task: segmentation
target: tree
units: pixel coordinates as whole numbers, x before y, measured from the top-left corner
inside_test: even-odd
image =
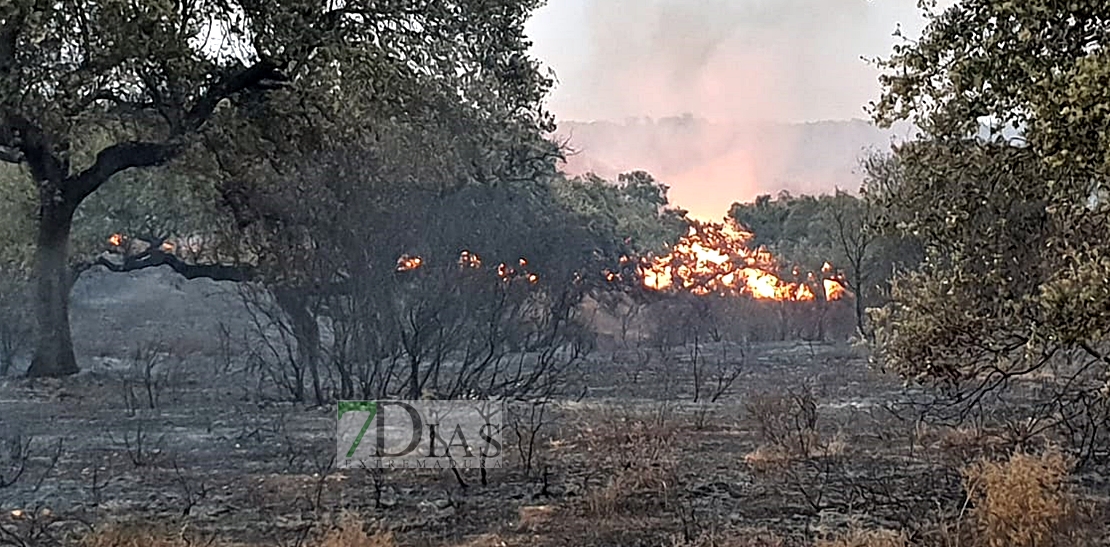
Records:
[[[1104,242],[1110,234],[1110,208],[1105,191],[1110,165],[1110,98],[1104,80],[1110,72],[1110,5],[1095,1],[1055,2],[1047,1],[963,0],[939,13],[926,10],[929,22],[920,41],[898,46],[890,58],[882,62],[884,94],[872,109],[877,122],[912,121],[922,129],[919,141],[903,145],[895,151],[903,185],[884,200],[883,208],[894,230],[921,238],[927,257],[921,269],[897,278],[892,288],[893,302],[877,314],[876,357],[881,363],[909,377],[947,384],[962,403],[974,404],[988,393],[1004,390],[1010,380],[1055,366],[1053,378],[1040,381],[1055,398],[1047,402],[1045,419],[1090,447],[1089,439],[1104,439],[1110,423],[1102,394],[1110,361],[1110,294],[1104,281],[1110,276],[1110,255]]]
[[[769,195],[760,196],[750,203],[734,203],[730,211],[730,217],[753,232],[752,245],[764,246],[783,261],[781,275],[822,271],[827,263],[839,272],[838,280],[852,292],[857,332],[869,337],[865,308],[885,302],[887,285],[894,271],[915,266],[920,261],[913,239],[881,232],[879,199],[890,194],[899,183],[895,159],[877,152],[863,159],[865,177],[858,197],[841,190],[832,194],[795,196],[783,191],[775,198]]]
[[[553,145],[536,142],[532,151],[546,153],[545,169],[535,169],[541,158],[524,153],[488,172],[497,178],[492,182],[449,183],[460,165],[450,160],[438,165],[438,158],[449,157],[455,143],[433,154],[410,149],[402,127],[386,138],[294,160],[270,175],[294,172],[302,185],[316,190],[305,194],[294,185],[261,183],[256,190],[270,190],[251,200],[267,205],[250,236],[258,238],[259,259],[255,279],[273,292],[296,340],[297,370],[281,377],[295,397],[302,397],[304,375],[310,377],[318,399],[335,392],[344,397],[399,395],[418,398],[427,389],[444,396],[482,394],[494,397],[543,395],[562,388],[567,365],[577,361],[588,336],[580,324],[578,303],[585,293],[604,285],[604,270],[617,267],[626,248],[622,238],[589,229],[594,222],[568,206],[556,196]],[[315,324],[324,316],[332,334],[328,343],[322,345]],[[432,145],[464,139],[472,131],[455,138],[418,139]],[[428,156],[428,162],[409,162],[409,155]],[[538,135],[520,135],[517,147]],[[329,378],[338,378],[338,386],[329,385]]]
[[[312,147],[326,140],[346,137],[333,131],[336,120],[356,118],[367,112],[393,114],[440,111],[442,104],[465,104],[488,119],[541,128],[550,123],[539,104],[549,82],[528,55],[521,25],[538,1],[382,2],[359,0],[335,4],[295,0],[268,2],[191,0],[176,2],[145,0],[107,2],[14,0],[0,6],[0,159],[26,165],[38,191],[36,258],[38,334],[30,376],[66,375],[77,371],[68,324],[68,299],[72,276],[67,268],[72,223],[79,206],[116,174],[129,169],[159,166],[208,144],[236,143],[235,151],[265,155]],[[236,201],[232,191],[221,196],[241,215],[248,204]]]
[[[728,216],[751,232],[754,236],[750,244],[754,247],[764,246],[782,260],[785,267],[790,268],[797,267],[806,272],[820,271],[826,261],[833,260],[838,247],[833,237],[834,232],[828,221],[827,211],[835,205],[833,195],[804,195],[796,196],[784,191],[773,198],[769,195],[761,196],[751,203],[733,203]],[[850,196],[845,195],[839,205],[845,205]]]
[[[607,238],[622,240],[627,240],[630,252],[638,254],[667,252],[686,232],[688,227],[685,217],[685,211],[671,207],[667,195],[669,188],[655,180],[649,173],[636,171],[619,175],[617,181],[608,181],[593,174],[572,178],[559,177],[552,183],[556,198],[571,210],[577,212],[587,223],[588,228]]]

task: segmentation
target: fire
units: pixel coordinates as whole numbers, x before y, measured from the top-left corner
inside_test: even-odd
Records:
[[[458,262],[460,267],[473,268],[480,268],[482,264],[481,258],[467,250],[463,250],[460,254]]]
[[[415,270],[423,265],[423,259],[418,256],[412,256],[405,254],[398,258],[397,263],[396,270],[400,272]]]
[[[498,263],[495,274],[501,279],[507,282],[517,279],[523,279],[532,284],[537,284],[540,279],[539,275],[526,269],[529,264],[527,258],[520,257],[517,262],[517,266],[511,266],[505,263]],[[424,259],[417,255],[403,254],[397,259],[396,272],[409,272],[422,268],[425,263]],[[483,265],[482,259],[476,254],[468,250],[462,250],[457,261],[457,266],[462,269],[480,269]]]
[[[839,281],[832,279],[824,279],[823,282],[826,298],[831,301],[840,300],[847,294],[847,289]]]
[[[659,291],[681,289],[700,295],[719,293],[745,295],[761,300],[794,301],[812,301],[818,299],[815,290],[822,290],[826,300],[839,300],[848,293],[838,279],[832,278],[833,267],[827,261],[822,269],[822,281],[819,285],[811,272],[805,281],[785,281],[771,272],[778,270],[775,258],[765,248],[751,249],[748,245],[755,235],[735,224],[694,223],[686,236],[677,243],[669,254],[647,260],[642,267],[642,283],[646,288]],[[794,277],[800,277],[801,271],[796,267],[791,270]]]
[[[497,274],[503,281],[510,281],[517,278],[521,278],[525,279],[531,284],[536,284],[539,280],[539,276],[533,272],[528,271],[527,267],[529,263],[525,258],[521,257],[518,261],[518,267],[513,267],[501,262],[497,268]]]
[[[810,271],[802,281],[802,271],[795,265],[789,274],[799,281],[785,281],[771,272],[779,270],[774,256],[764,248],[751,249],[748,245],[755,235],[733,223],[724,224],[693,222],[687,234],[664,256],[638,259],[625,255],[618,260],[621,266],[639,263],[636,269],[643,287],[654,291],[684,290],[698,295],[717,294],[744,295],[761,300],[806,302],[817,300],[816,291],[821,291],[825,300],[836,301],[851,295],[845,286],[843,277],[828,261],[822,265],[820,277]],[[498,263],[495,275],[507,282],[517,278],[537,285],[541,277],[529,269],[529,261],[521,256],[515,265]],[[396,261],[396,272],[408,272],[422,268],[426,259],[417,255],[403,254]],[[484,261],[470,250],[462,250],[456,264],[463,269],[481,269]],[[113,247],[122,247],[129,238],[120,233],[113,233],[106,240]],[[621,272],[605,269],[599,274],[612,283],[623,280]],[[172,254],[179,248],[173,241],[162,241],[159,250]],[[196,245],[184,244],[183,249],[197,250]],[[582,279],[581,274],[575,273],[576,282]]]

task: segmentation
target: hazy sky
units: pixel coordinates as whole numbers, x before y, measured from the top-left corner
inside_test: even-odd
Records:
[[[766,120],[787,121],[863,118],[862,106],[877,96],[876,70],[860,59],[887,54],[895,40],[891,35],[899,22],[908,35],[917,35],[922,23],[914,0],[551,0],[530,22],[529,31],[535,43],[534,53],[556,71],[559,83],[550,100],[551,109],[559,119],[585,120],[604,119],[618,120],[632,116],[669,116],[687,112],[718,121]]]

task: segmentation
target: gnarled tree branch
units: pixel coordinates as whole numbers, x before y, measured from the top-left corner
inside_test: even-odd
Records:
[[[101,151],[93,165],[72,178],[66,189],[66,196],[80,202],[116,173],[133,167],[150,167],[163,165],[174,157],[182,146],[176,143],[122,142],[111,146]]]
[[[100,265],[114,272],[128,272],[166,265],[187,279],[207,278],[217,281],[226,281],[243,282],[252,279],[254,274],[253,269],[247,266],[243,266],[220,264],[191,264],[170,253],[155,249],[137,255],[124,257],[121,261],[116,261],[104,255],[97,258],[93,265]]]
[[[79,202],[91,194],[113,175],[128,168],[151,167],[163,165],[178,155],[184,147],[184,138],[187,134],[199,131],[212,116],[220,101],[241,92],[253,89],[271,89],[287,78],[280,72],[282,66],[272,61],[263,60],[250,67],[219,80],[187,113],[182,124],[174,128],[169,138],[163,142],[123,142],[110,146],[99,153],[95,162],[91,167],[73,177],[66,186],[66,196]]]

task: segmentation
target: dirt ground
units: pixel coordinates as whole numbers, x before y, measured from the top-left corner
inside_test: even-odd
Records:
[[[177,282],[156,271],[108,281],[109,274],[92,273],[75,292],[74,325],[83,373],[63,380],[0,379],[0,486],[0,525],[38,541],[75,537],[107,522],[146,523],[202,540],[211,537],[251,545],[297,545],[347,512],[357,514],[367,527],[392,530],[401,545],[596,545],[631,546],[692,545],[711,537],[774,537],[788,544],[812,544],[815,537],[852,527],[895,529],[922,535],[931,516],[959,508],[964,496],[960,466],[974,454],[954,449],[953,434],[920,424],[897,403],[922,396],[870,368],[859,349],[832,343],[709,344],[699,350],[712,357],[726,352],[742,368],[728,390],[701,389],[695,402],[690,358],[678,354],[667,360],[645,356],[645,347],[614,345],[594,352],[583,368],[588,388],[580,399],[557,401],[543,419],[530,466],[524,463],[528,440],[507,432],[506,468],[491,471],[485,485],[474,471],[463,472],[465,487],[449,472],[339,470],[333,467],[335,409],[283,403],[258,388],[258,379],[217,343],[217,328],[246,329],[231,287],[207,282]],[[136,348],[154,337],[177,340],[175,355],[155,356],[150,393],[133,368]],[[782,447],[802,450],[803,458],[786,457]],[[29,456],[15,481],[21,454]]]

